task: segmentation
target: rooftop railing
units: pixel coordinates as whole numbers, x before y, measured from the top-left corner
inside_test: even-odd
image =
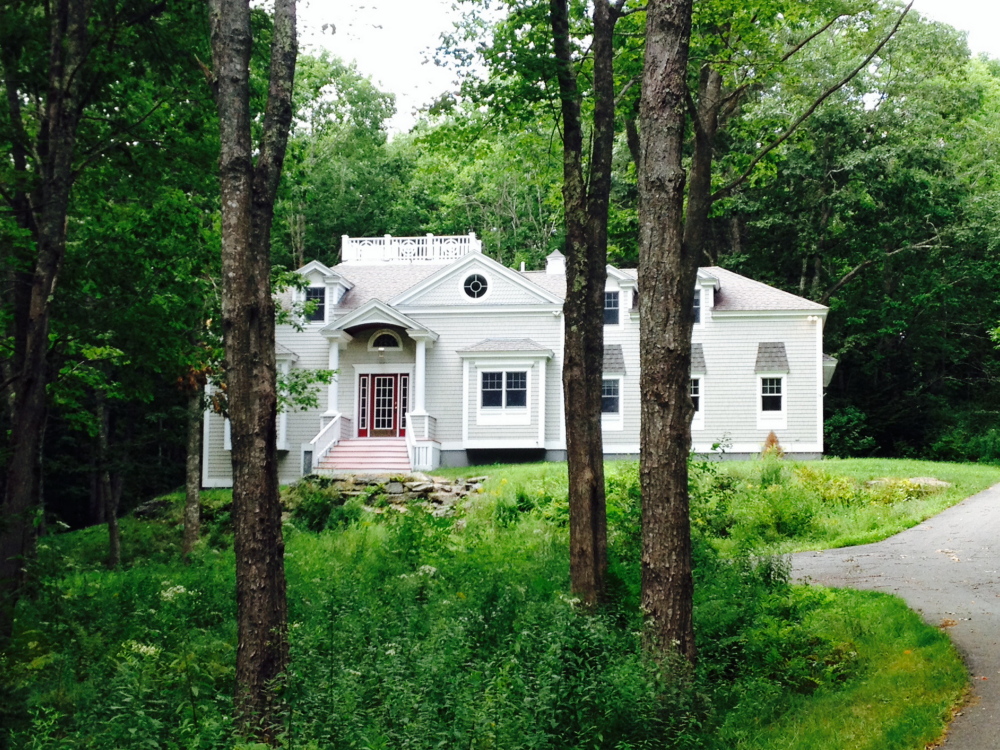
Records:
[[[372,238],[352,238],[346,235],[342,236],[341,257],[343,263],[368,264],[377,264],[393,262],[445,262],[455,260],[471,252],[482,252],[482,243],[472,232],[467,235],[453,236],[436,236],[432,234],[413,237],[394,237],[390,235]]]

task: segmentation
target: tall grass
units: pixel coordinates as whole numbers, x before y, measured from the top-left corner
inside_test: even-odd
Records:
[[[305,748],[796,748],[787,738],[813,731],[815,748],[857,747],[822,733],[816,707],[849,708],[877,690],[886,693],[894,680],[910,679],[906,704],[872,712],[857,728],[893,748],[940,731],[943,712],[962,687],[962,667],[948,645],[892,599],[791,586],[782,560],[759,555],[760,544],[729,543],[746,511],[752,478],[711,467],[694,470],[698,669],[649,659],[641,647],[642,621],[638,607],[640,494],[635,463],[608,467],[610,600],[597,614],[585,614],[569,594],[565,466],[551,465],[493,470],[484,490],[453,516],[440,517],[417,505],[395,511],[374,493],[362,500],[343,497],[322,484],[303,484],[289,494],[286,532],[292,662],[287,686],[285,746]],[[127,567],[111,573],[102,568],[105,532],[95,529],[47,538],[33,569],[34,591],[20,606],[16,644],[1,666],[0,677],[28,706],[11,738],[14,748],[225,748],[237,742],[230,720],[234,650],[233,566],[225,494],[211,495],[205,540],[188,565],[179,563],[178,507],[165,520],[126,523]],[[751,493],[770,502],[768,533],[802,524],[793,509],[763,493],[791,493],[795,469],[783,464],[775,483]]]

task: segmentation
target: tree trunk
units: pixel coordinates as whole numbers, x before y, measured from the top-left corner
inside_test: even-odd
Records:
[[[50,302],[66,250],[66,217],[73,178],[73,161],[77,129],[83,106],[80,93],[85,77],[79,72],[88,52],[87,24],[91,8],[90,0],[57,0],[50,14],[49,86],[37,149],[41,161],[37,187],[30,200],[23,192],[11,200],[19,226],[31,230],[36,250],[33,273],[19,277],[19,289],[15,291],[15,321],[13,402],[10,435],[10,451],[6,472],[0,531],[0,649],[12,633],[15,609],[22,581],[24,561],[34,553],[40,484],[42,439],[46,413],[47,357],[50,316]],[[16,80],[5,80],[10,118],[19,138],[26,135],[21,120]],[[24,173],[27,169],[23,153],[15,159],[15,170]]]
[[[270,286],[270,227],[291,119],[291,92],[296,55],[295,0],[275,0],[269,91],[256,167],[252,162],[249,101],[249,63],[252,41],[248,0],[210,0],[211,30],[217,106],[220,120],[220,178],[222,205],[222,317],[232,437],[233,511],[236,563],[238,635],[235,712],[241,731],[254,738],[274,745],[281,723],[280,683],[288,663],[287,610],[276,450],[276,416],[275,307]]]
[[[118,511],[120,496],[120,481],[118,493],[113,485],[110,467],[109,442],[109,414],[103,394],[98,396],[98,447],[99,491],[103,513],[108,528],[109,540],[107,567],[113,570],[121,565],[121,544]]]
[[[642,562],[642,607],[648,618],[646,645],[661,652],[675,651],[693,662],[696,657],[692,611],[693,587],[687,477],[690,428],[693,406],[688,393],[694,290],[698,261],[691,249],[685,246],[683,221],[685,174],[682,163],[687,91],[686,75],[691,23],[692,0],[653,0],[648,4],[645,58],[640,110],[641,163],[638,177],[640,221],[640,345],[642,408],[641,412]]]
[[[570,541],[570,573],[572,590],[587,606],[594,607],[603,597],[607,565],[607,539],[601,410],[604,296],[606,280],[607,228],[614,126],[613,58],[612,35],[618,13],[604,0],[595,3],[593,44],[595,109],[589,184],[583,169],[583,133],[580,114],[580,92],[572,61],[567,0],[550,0],[550,15],[557,66],[563,124],[563,192],[566,233],[566,292],[564,304],[564,351],[563,376],[569,485]]]
[[[184,514],[183,555],[187,558],[192,552],[200,536],[201,509],[200,504],[201,474],[202,426],[203,415],[201,391],[194,387],[188,395],[186,457],[186,496]]]

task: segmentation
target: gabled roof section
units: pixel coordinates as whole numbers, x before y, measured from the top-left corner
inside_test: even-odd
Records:
[[[279,342],[275,342],[275,348],[276,360],[281,361],[285,361],[296,362],[299,358],[297,353],[285,346]]]
[[[311,274],[317,273],[323,278],[325,285],[340,285],[346,291],[352,289],[354,285],[351,281],[335,270],[316,260],[314,260],[297,270],[296,273],[305,278]]]
[[[336,267],[335,272],[339,273],[353,284],[353,288],[345,294],[338,304],[338,309],[357,309],[373,299],[387,301],[401,294],[426,278],[450,265],[438,263],[417,263],[411,264],[355,265],[341,264]]]
[[[719,267],[709,267],[702,270],[718,279],[719,285],[715,294],[713,313],[732,311],[806,311],[817,313],[827,311],[827,307],[799,296],[786,292]]]
[[[617,281],[620,287],[628,289],[635,288],[637,284],[636,276],[609,264],[607,266],[607,274],[608,278]]]
[[[506,285],[508,289],[512,287],[521,292],[521,296],[531,304],[561,305],[563,300],[542,287],[529,281],[519,273],[480,253],[471,253],[415,284],[401,294],[389,300],[391,305],[398,306],[421,304],[420,299],[428,299],[438,288],[454,283],[458,284],[455,293],[446,295],[449,301],[434,303],[466,307],[475,306],[492,306],[497,303],[490,300],[489,296],[499,284]],[[478,270],[485,274],[494,288],[478,301],[461,294],[461,282],[469,274],[474,273]]]
[[[405,329],[423,333],[433,333],[427,327],[394,309],[385,303],[376,299],[338,318],[321,329],[320,333],[325,335],[337,333],[357,326],[385,325],[397,326]],[[436,333],[433,338],[437,338]]]

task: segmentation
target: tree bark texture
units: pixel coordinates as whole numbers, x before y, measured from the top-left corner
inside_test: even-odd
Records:
[[[197,388],[192,388],[188,395],[187,416],[186,463],[185,469],[186,493],[184,515],[183,552],[185,557],[190,556],[200,536],[201,509],[200,504],[201,474],[202,430],[203,413],[201,391]]]
[[[232,438],[233,512],[236,561],[238,633],[235,718],[246,735],[274,744],[281,723],[280,684],[288,663],[287,608],[277,468],[276,435],[277,392],[274,331],[275,309],[270,286],[270,229],[291,119],[291,92],[296,57],[295,0],[275,0],[269,93],[256,165],[252,161],[249,100],[249,64],[252,40],[248,0],[210,0],[211,40],[221,140],[220,173],[222,208],[222,317]]]
[[[641,600],[647,619],[646,644],[656,651],[677,653],[693,662],[696,656],[692,612],[693,585],[687,478],[693,408],[689,395],[691,334],[693,322],[693,296],[699,259],[684,241],[684,202],[685,172],[682,163],[687,92],[686,79],[691,22],[692,0],[651,0],[647,9],[646,45],[640,111],[640,168],[639,172],[640,248],[639,285],[640,296],[641,430],[642,545]]]
[[[88,22],[91,10],[91,0],[55,0],[50,11],[49,83],[42,122],[35,146],[40,169],[29,189],[22,184],[11,202],[19,226],[30,231],[35,247],[33,271],[17,274],[14,307],[15,321],[13,403],[11,410],[10,452],[6,471],[0,529],[0,647],[13,632],[14,612],[22,583],[24,562],[34,553],[40,484],[41,448],[46,415],[47,356],[49,346],[50,302],[66,252],[66,218],[73,179],[73,162],[77,130],[84,104],[81,92],[84,76],[81,70],[89,52]],[[26,156],[27,133],[21,121],[16,77],[10,78],[9,50],[4,50],[6,100],[19,145],[14,149],[13,166],[27,182],[29,178]]]
[[[612,35],[618,12],[604,0],[598,0],[594,6],[593,58],[594,62],[594,121],[588,181],[583,164],[583,134],[578,81],[573,66],[567,0],[549,0],[563,124],[563,192],[565,223],[566,291],[564,306],[564,347],[563,380],[569,486],[570,542],[570,571],[572,591],[588,606],[596,606],[603,596],[607,566],[607,534],[601,414],[604,296],[606,280],[607,228],[614,129],[613,49]]]

